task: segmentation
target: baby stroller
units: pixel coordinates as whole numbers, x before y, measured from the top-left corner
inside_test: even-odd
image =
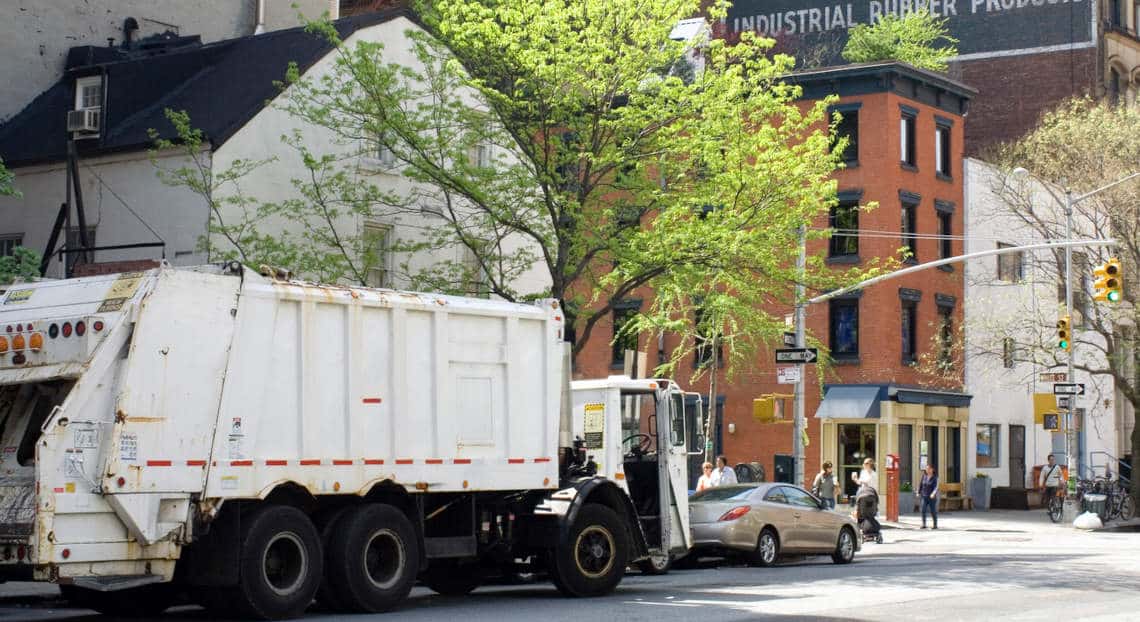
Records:
[[[871,488],[864,488],[856,496],[856,517],[862,534],[863,542],[869,542],[882,543],[881,524],[876,520],[878,505],[878,492]]]

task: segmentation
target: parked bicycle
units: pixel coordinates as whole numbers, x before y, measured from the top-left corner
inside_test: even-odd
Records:
[[[1057,488],[1054,494],[1047,500],[1046,507],[1049,518],[1054,523],[1059,523],[1063,515],[1063,504],[1066,490],[1064,486]]]
[[[1118,519],[1126,521],[1132,519],[1136,514],[1136,503],[1122,480],[1113,480],[1099,477],[1092,480],[1080,480],[1077,485],[1077,500],[1082,512],[1095,510],[1101,520],[1105,522]]]

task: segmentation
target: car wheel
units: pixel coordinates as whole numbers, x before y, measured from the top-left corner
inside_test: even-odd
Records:
[[[837,564],[846,564],[853,561],[855,553],[855,536],[850,528],[844,526],[839,533],[836,550],[832,555],[832,560]]]
[[[756,548],[750,555],[749,560],[752,565],[762,567],[768,567],[773,565],[777,560],[779,553],[779,541],[778,536],[775,530],[771,528],[765,528],[759,535]]]

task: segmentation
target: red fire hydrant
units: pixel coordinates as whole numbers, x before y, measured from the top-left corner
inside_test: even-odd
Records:
[[[885,463],[887,478],[886,505],[886,517],[889,522],[897,522],[899,514],[899,497],[898,493],[899,485],[899,456],[896,454],[886,454],[886,465]]]

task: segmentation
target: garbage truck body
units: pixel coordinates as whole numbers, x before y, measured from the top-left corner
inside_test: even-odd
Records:
[[[297,616],[315,599],[338,611],[384,611],[402,601],[417,578],[439,593],[464,594],[491,577],[516,572],[543,573],[567,595],[592,596],[612,592],[630,563],[662,570],[670,556],[688,550],[685,446],[675,438],[687,415],[674,382],[619,377],[568,384],[563,315],[557,300],[527,304],[378,289],[326,286],[264,276],[234,264],[190,269],[157,268],[152,271],[15,285],[0,296],[0,578],[57,582],[69,598],[108,613],[154,615],[183,593],[227,614],[269,619]]]

